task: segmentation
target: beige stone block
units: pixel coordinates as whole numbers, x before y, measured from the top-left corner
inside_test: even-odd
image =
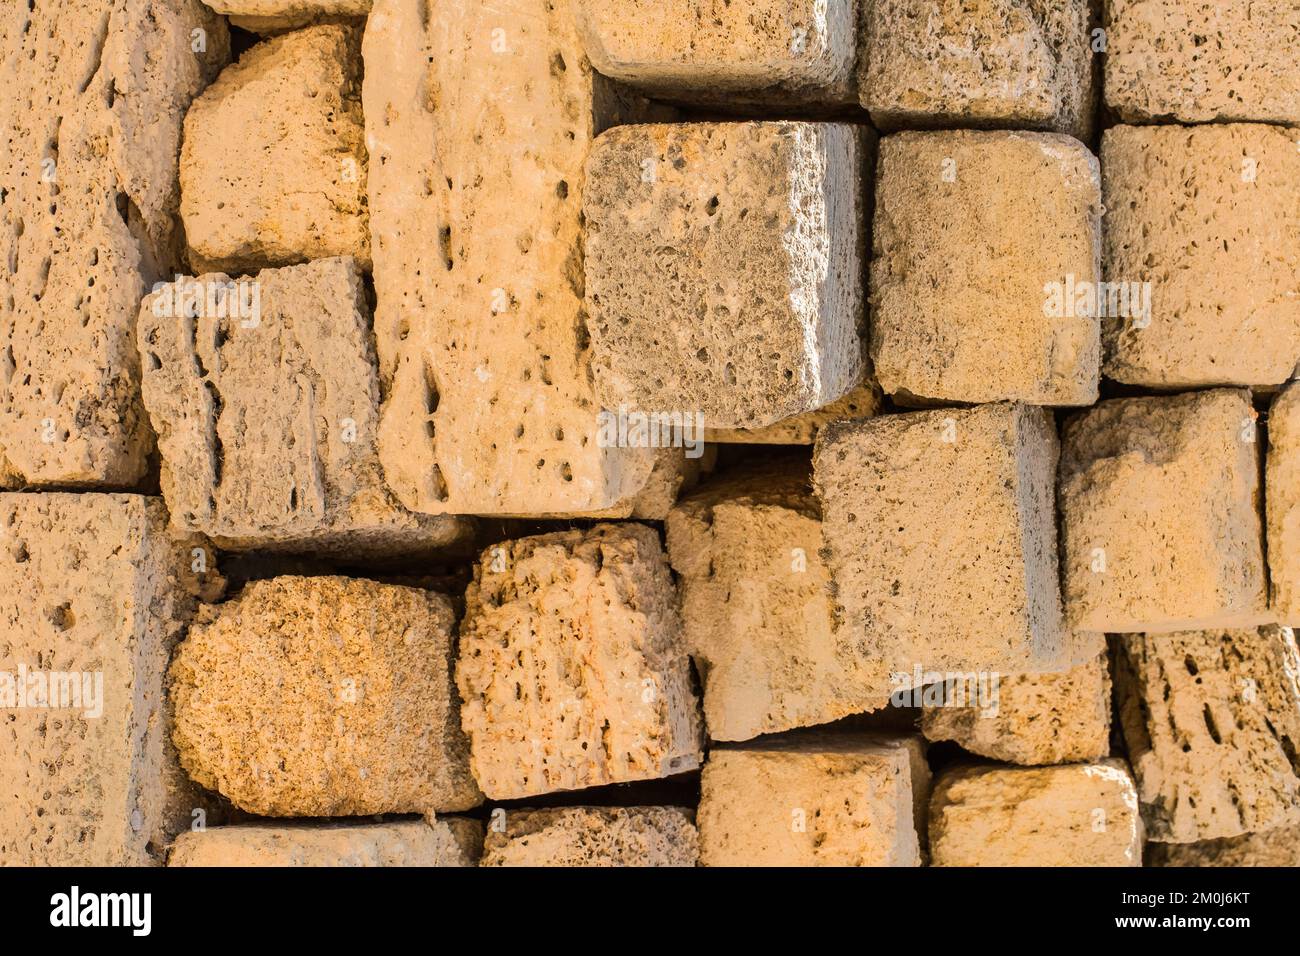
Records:
[[[1151,635],[1125,635],[1117,639],[1116,687],[1120,720],[1139,789],[1144,819],[1151,839],[1162,842],[1189,843],[1300,824],[1300,774],[1294,741],[1300,740],[1300,659],[1291,629],[1268,627],[1256,630],[1219,630]]]
[[[1271,591],[1270,607],[1280,623],[1300,626],[1300,385],[1292,384],[1274,399],[1268,414],[1268,446],[1265,484],[1268,572]]]
[[[857,386],[843,397],[820,409],[787,418],[772,425],[755,429],[706,429],[705,435],[708,442],[754,444],[813,444],[817,434],[824,425],[836,421],[870,417],[879,413],[882,405],[882,395],[878,385],[873,381]]]
[[[1075,290],[1095,286],[1100,278],[1100,180],[1097,160],[1081,143],[1065,135],[1015,132],[946,131],[896,134],[880,141],[871,269],[871,358],[882,389],[904,403],[1021,401],[1043,405],[1089,405],[1097,400],[1101,337],[1097,315]]]
[[[462,724],[471,741],[474,776],[491,799],[507,799],[666,776],[696,768],[700,759],[701,729],[679,617],[678,600],[656,530],[640,524],[600,524],[587,531],[570,530],[503,542],[485,551],[466,595],[466,614],[461,627],[457,679],[462,701]]]
[[[1080,630],[1113,632],[1170,631],[1195,628],[1252,626],[1271,620],[1266,608],[1265,577],[1259,508],[1259,445],[1248,391],[1222,389],[1181,395],[1108,400],[1070,419],[1064,427],[1059,489],[1061,511],[1064,596],[1069,623]]]
[[[1145,865],[1151,867],[1300,867],[1300,825],[1238,836],[1187,844],[1148,843]]]
[[[467,741],[459,728],[456,696],[451,674],[455,621],[451,600],[433,592],[348,578],[287,576],[249,583],[235,598],[206,610],[179,647],[170,671],[170,692],[176,708],[175,739],[184,767],[198,783],[225,796],[241,810],[264,816],[337,816],[465,810],[483,800],[469,772]]]
[[[697,863],[699,852],[697,833],[691,811],[674,807],[567,807],[551,809],[505,810],[505,831],[488,828],[481,866],[582,867],[694,867]]]
[[[0,163],[0,261],[6,263],[0,302],[0,487],[131,487],[145,474],[152,439],[139,399],[139,365],[133,342],[136,310],[147,284],[169,273],[180,251],[174,226],[182,117],[189,103],[230,56],[226,25],[196,0],[43,0],[38,4],[14,1],[0,5],[0,123],[4,132]],[[192,52],[192,32],[201,31],[206,50]]]
[[[948,771],[936,780],[930,810],[930,849],[933,866],[1032,867],[1134,867],[1142,865],[1143,830],[1133,781],[1123,760],[1105,760],[1100,762],[1041,768],[966,767]]]
[[[265,34],[272,34],[294,29],[326,19],[365,17],[370,11],[373,0],[205,0],[212,9],[228,16],[232,25],[250,31]]]

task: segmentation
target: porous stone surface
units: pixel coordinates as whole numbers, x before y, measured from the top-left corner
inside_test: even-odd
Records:
[[[233,279],[221,273],[178,279],[143,300],[137,334],[143,369],[143,395],[162,453],[161,482],[174,527],[211,536],[221,547],[379,555],[425,553],[468,537],[469,525],[464,519],[409,514],[395,499],[384,480],[377,449],[380,395],[361,271],[351,257],[335,257]]]
[[[187,587],[189,547],[168,535],[162,501],[132,494],[0,494],[0,769],[4,798],[0,803],[0,866],[136,866],[160,863],[163,847],[190,822],[192,809],[205,806],[182,773],[166,730],[171,710],[163,692],[168,658],[196,604]]]
[[[1108,317],[1103,324],[1106,352],[1105,375],[1118,381],[1157,388],[1178,388],[1208,385],[1278,385],[1292,376],[1300,359],[1300,299],[1294,278],[1300,253],[1300,151],[1297,131],[1263,124],[1230,124],[1195,127],[1113,127],[1104,134],[1101,147],[1105,208],[1104,268],[1107,282],[1149,284],[1150,316]]]
[[[180,835],[169,852],[168,865],[174,867],[460,867],[475,866],[483,843],[483,826],[480,821],[462,818],[367,824],[350,823],[266,825],[254,824],[220,827]]]
[[[582,514],[626,508],[647,483],[656,459],[651,448],[602,447],[597,436],[599,406],[590,380],[591,348],[583,310],[582,221],[583,165],[594,137],[608,125],[637,117],[639,104],[617,95],[591,68],[579,44],[570,4],[533,0],[451,0],[433,7],[424,0],[376,0],[363,43],[371,224],[377,298],[375,332],[384,395],[379,451],[387,479],[401,501],[413,511],[507,515]]]
[[[1047,410],[1002,403],[973,408],[906,413],[828,425],[819,434],[814,453],[815,486],[822,505],[826,561],[831,573],[838,627],[872,659],[881,661],[889,673],[907,676],[896,689],[907,689],[913,671],[1006,672],[1060,669],[1073,651],[1061,626],[1053,485],[1057,455],[1056,429]]]
[[[1036,768],[961,767],[942,774],[935,782],[930,809],[930,853],[933,866],[1133,867],[1142,865],[1143,830],[1134,783],[1123,760],[1106,760],[1092,763]]]
[[[1292,384],[1274,399],[1268,413],[1268,447],[1265,483],[1268,570],[1271,592],[1270,606],[1279,623],[1293,626],[1300,625],[1300,385]]]
[[[918,828],[925,826],[917,811],[924,803],[929,780],[922,743],[916,738],[877,738],[861,735],[822,732],[778,737],[711,751],[702,775],[702,792],[698,815],[701,865],[708,866],[918,866],[922,862]]]
[[[139,399],[139,367],[133,344],[135,314],[144,288],[170,271],[179,253],[174,217],[178,202],[177,163],[184,110],[230,56],[225,24],[196,0],[44,0],[5,3],[0,11],[0,125],[4,132],[0,163],[0,262],[6,263],[0,294],[0,486],[130,488],[145,474],[151,438]],[[192,51],[194,31],[200,31],[204,50]]]
[[[1300,824],[1300,684],[1300,659],[1291,629],[1272,626],[1260,629],[1183,632],[1160,635],[1127,635],[1117,638],[1116,687],[1119,717],[1139,787],[1143,815],[1152,841],[1189,843]]]
[[[580,867],[694,867],[699,857],[698,836],[691,811],[674,807],[565,807],[552,809],[506,810],[504,830],[489,824],[481,865],[495,867],[518,866]]]
[[[1091,134],[1098,70],[1091,51],[1092,4],[1087,0],[862,0],[862,35],[859,61],[861,102],[878,128],[954,126],[992,126],[1056,130],[1086,140]]]
[[[1216,2],[1212,0],[1106,0],[1106,34],[1105,103],[1127,122],[1200,122],[1234,119],[1300,123],[1300,9],[1290,0],[1263,0],[1246,4]]]
[[[1260,446],[1248,391],[1220,389],[1174,396],[1152,396],[1108,400],[1070,419],[1064,427],[1058,496],[1061,510],[1064,599],[1069,622],[1083,631],[1150,632],[1253,625],[1268,622],[1260,510]]]
[[[694,769],[700,761],[701,728],[680,621],[678,599],[656,530],[629,522],[546,534],[503,542],[484,551],[467,594],[456,675],[462,701],[461,722],[471,742],[474,776],[489,798],[506,799],[665,776]]]
[[[455,618],[450,599],[428,591],[349,578],[286,576],[252,582],[227,603],[205,608],[178,649],[170,671],[170,693],[176,708],[174,737],[185,768],[196,782],[225,796],[240,809],[263,816],[337,816],[460,811],[476,806],[483,799],[468,769],[468,744],[460,729],[451,672]]]
[[[259,33],[276,33],[304,26],[325,19],[366,17],[371,8],[372,0],[209,0],[205,0],[212,9],[228,16],[233,26]]]
[[[880,141],[871,268],[871,358],[882,389],[905,403],[944,401],[981,403],[1008,399],[1043,405],[1087,405],[1096,402],[1100,362],[1100,332],[1096,313],[1066,298],[1069,289],[1094,286],[1100,278],[1100,176],[1097,159],[1080,143],[1064,135],[997,131],[902,132]]]
[[[1233,837],[1186,844],[1152,842],[1147,844],[1145,866],[1153,867],[1300,867],[1300,826],[1291,826]]]
[[[822,526],[806,458],[784,457],[720,476],[683,500],[669,514],[666,527],[669,557],[680,583],[685,642],[703,683],[703,708],[708,735],[712,740],[731,741],[822,723],[886,706],[890,694],[888,676],[880,662],[865,655],[856,636],[834,629],[829,572],[821,556]]]
[[[863,186],[865,133],[848,124],[753,122],[650,124],[616,127],[596,138],[587,165],[583,210],[586,220],[585,287],[597,398],[603,407],[700,411],[713,428],[760,428],[838,400],[861,381]]]
[[[575,0],[580,34],[592,65],[602,74],[658,98],[720,106],[754,104],[829,108],[856,102],[854,69],[857,55],[857,0],[751,0],[745,4],[720,0]]]
[[[882,394],[878,385],[871,381],[854,388],[839,399],[817,410],[796,415],[769,426],[753,429],[713,429],[706,426],[705,439],[711,443],[773,444],[793,444],[812,445],[820,428],[833,421],[871,417],[880,412],[882,405]]]
[[[186,113],[181,161],[181,211],[192,264],[199,271],[246,271],[337,255],[351,255],[369,267],[367,166],[361,98],[360,31],[340,24],[325,24],[283,34],[257,44],[223,72]]]
[[[922,730],[927,739],[934,741],[954,741],[971,753],[1018,765],[1042,765],[1076,763],[1097,760],[1108,757],[1111,708],[1109,665],[1104,648],[1090,660],[1062,672],[999,675],[992,706],[982,707],[948,703],[923,708]],[[1100,634],[1094,640],[1104,645]]]

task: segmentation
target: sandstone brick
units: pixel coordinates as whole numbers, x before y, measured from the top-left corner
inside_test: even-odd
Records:
[[[612,128],[595,140],[587,166],[583,211],[587,222],[585,287],[597,398],[604,408],[699,411],[714,428],[761,427],[832,403],[857,385],[863,377],[861,255],[864,217],[862,181],[866,134],[847,124],[758,122],[754,123],[647,124]]]
[[[1056,430],[1047,411],[1008,403],[970,409],[917,412],[828,425],[819,435],[814,454],[815,485],[823,507],[823,535],[834,588],[838,626],[901,681],[896,689],[905,689],[914,670],[960,672],[1058,670],[1073,651],[1060,623],[1053,486],[1057,454]]]
[[[1067,290],[1100,280],[1100,183],[1097,159],[1080,143],[1063,135],[1014,132],[947,131],[897,134],[881,140],[871,270],[871,355],[882,389],[906,402],[932,400],[978,403],[1009,399],[1044,405],[1086,405],[1096,401],[1100,360],[1100,332],[1096,314],[1064,300]]]
[[[1125,121],[1198,122],[1217,120],[1256,120],[1300,123],[1300,11],[1291,0],[1265,0],[1248,4],[1216,2],[1212,0],[1107,0],[1105,100]]]
[[[460,818],[369,824],[345,823],[229,826],[181,834],[171,849],[167,865],[175,867],[459,867],[476,865],[483,838],[483,825],[479,821]]]
[[[812,445],[820,428],[832,421],[870,417],[879,413],[882,403],[882,395],[879,387],[873,380],[856,387],[839,399],[820,409],[787,418],[772,425],[755,429],[714,429],[706,427],[705,436],[707,441],[713,443],[775,444],[795,444]]]
[[[1219,630],[1152,635],[1128,635],[1118,638],[1116,681],[1120,720],[1139,787],[1143,814],[1151,840],[1187,843],[1300,824],[1300,770],[1296,742],[1300,740],[1300,659],[1291,629],[1269,627],[1257,630]]]
[[[466,613],[461,629],[457,681],[463,701],[462,723],[471,743],[474,775],[486,794],[497,800],[659,777],[694,769],[699,764],[701,732],[687,654],[681,637],[677,595],[655,529],[637,524],[600,524],[588,531],[565,531],[508,541],[485,551],[466,595]]]
[[[968,125],[1056,130],[1087,140],[1093,124],[1092,105],[1098,77],[1090,46],[1091,5],[1089,0],[991,0],[974,4],[960,0],[861,0],[863,24],[859,64],[861,101],[879,128]]]
[[[276,33],[304,26],[325,19],[363,17],[369,13],[372,0],[205,0],[214,11],[229,16],[232,25],[258,33]]]
[[[918,866],[921,862],[918,807],[923,807],[929,776],[919,738],[887,739],[824,732],[792,735],[711,751],[702,775],[702,793],[698,816],[702,866]]]
[[[195,605],[184,584],[187,551],[167,536],[165,511],[160,500],[127,494],[0,494],[0,710],[0,777],[4,782],[4,800],[0,802],[0,865],[121,866],[155,864],[175,833],[189,825],[192,808],[203,806],[181,771],[166,732],[170,713],[163,692],[168,657]]]
[[[1187,844],[1151,843],[1147,845],[1145,865],[1151,867],[1300,867],[1300,825],[1233,837]]]
[[[355,28],[326,24],[269,38],[248,51],[195,101],[186,115],[181,163],[181,214],[194,268],[212,271],[244,271],[338,255],[353,255],[367,267],[370,261],[364,136],[360,84],[360,34]]]
[[[656,459],[651,448],[602,447],[596,434],[599,410],[590,380],[591,356],[582,303],[582,167],[593,138],[609,124],[638,114],[592,70],[580,47],[570,4],[533,0],[452,0],[438,4],[436,22],[428,22],[426,0],[376,0],[362,48],[368,66],[364,85],[377,300],[375,328],[385,402],[379,449],[387,479],[402,502],[414,511],[471,514],[587,514],[617,507],[630,514],[631,501],[646,484]]]
[[[1114,632],[1167,631],[1193,628],[1247,626],[1268,622],[1259,505],[1259,449],[1254,430],[1255,415],[1246,391],[1222,389],[1182,395],[1108,400],[1066,422],[1059,485],[1062,519],[1065,605],[1070,622],[1081,630]]]
[[[1268,414],[1268,447],[1265,483],[1268,572],[1271,591],[1270,606],[1280,623],[1300,626],[1300,384],[1293,384],[1276,397]]]
[[[1040,768],[1012,768],[964,767],[946,772],[936,780],[930,810],[930,849],[933,866],[1061,866],[1141,866],[1143,833],[1133,781],[1122,759],[1092,763]]]
[[[225,24],[196,0],[44,0],[39,5],[12,1],[0,8],[0,129],[5,130],[0,158],[0,256],[7,265],[0,303],[0,486],[128,487],[144,475],[151,437],[139,400],[139,368],[133,345],[133,319],[145,286],[171,269],[178,252],[174,223],[182,116],[188,104],[230,56]],[[207,49],[193,53],[191,32],[202,30]]]
[[[857,50],[856,0],[752,0],[744,5],[723,0],[577,0],[579,30],[592,63],[600,73],[657,97],[711,105],[762,104],[772,106],[832,107],[855,102],[854,72]]]
[[[820,553],[822,545],[820,509],[812,490],[806,461],[785,457],[721,477],[679,503],[667,520],[668,551],[681,585],[685,643],[702,678],[704,713],[709,736],[716,741],[744,740],[763,734],[823,723],[884,706],[889,698],[888,676],[879,662],[863,656],[856,637],[834,631],[828,571]]]
[[[671,807],[636,807],[624,808],[568,807],[552,809],[506,811],[504,832],[489,827],[481,866],[620,867],[691,867],[697,864],[699,850],[697,833],[690,810]]]
[[[460,730],[451,671],[455,620],[450,600],[433,592],[348,578],[288,576],[249,583],[232,601],[207,609],[178,650],[169,675],[176,708],[175,738],[184,767],[197,782],[224,795],[241,810],[265,816],[332,816],[465,810],[482,802],[468,767],[468,745]]]
[[[143,394],[162,452],[162,485],[175,527],[208,534],[222,547],[335,552],[349,556],[425,552],[467,536],[470,527],[464,519],[411,515],[395,500],[384,481],[376,447],[380,396],[361,273],[352,258],[329,258],[298,266],[264,270],[255,277],[232,280],[223,274],[178,280],[143,300],[138,338],[143,366]],[[215,298],[233,282],[237,291],[227,291],[224,310]],[[196,293],[205,299],[197,310],[187,309]]]
[[[1061,672],[1000,675],[993,708],[947,704],[923,709],[922,733],[931,741],[953,740],[972,753],[1014,764],[1033,765],[1076,763],[1102,759],[1108,755],[1111,705],[1108,660],[1104,650],[1088,661]]]
[[[1300,256],[1300,157],[1296,131],[1257,123],[1194,127],[1113,127],[1104,134],[1101,147],[1106,215],[1104,266],[1108,283],[1149,283],[1150,316],[1109,318],[1103,322],[1107,376],[1123,382],[1162,388],[1208,385],[1275,385],[1290,379],[1300,360],[1300,299],[1295,285],[1296,263]]]

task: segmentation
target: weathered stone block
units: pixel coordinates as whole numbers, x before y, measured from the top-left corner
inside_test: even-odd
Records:
[[[371,10],[371,0],[209,0],[205,0],[214,11],[229,16],[231,25],[258,33],[275,33],[297,28],[325,19],[365,17]]]
[[[1268,447],[1265,484],[1268,572],[1271,590],[1270,606],[1278,621],[1288,625],[1300,625],[1300,384],[1293,384],[1276,397],[1268,413]]]
[[[673,807],[636,807],[624,808],[568,807],[554,809],[505,811],[505,831],[488,828],[481,866],[618,867],[691,867],[697,864],[699,852],[697,832],[690,811]]]
[[[1177,844],[1152,842],[1147,845],[1145,865],[1151,867],[1300,867],[1300,826],[1291,826],[1230,838],[1219,839],[1187,844]]]
[[[765,427],[754,429],[705,429],[706,440],[711,443],[771,444],[795,444],[812,445],[820,428],[833,421],[871,417],[881,411],[882,395],[878,385],[872,381],[855,387],[843,397],[820,409],[794,416]]]

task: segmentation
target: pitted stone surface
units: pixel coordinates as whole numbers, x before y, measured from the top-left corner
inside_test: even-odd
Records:
[[[554,809],[505,811],[505,831],[495,830],[489,825],[481,866],[622,867],[694,867],[699,859],[698,838],[691,811],[672,807],[636,807],[622,808],[568,807]]]

